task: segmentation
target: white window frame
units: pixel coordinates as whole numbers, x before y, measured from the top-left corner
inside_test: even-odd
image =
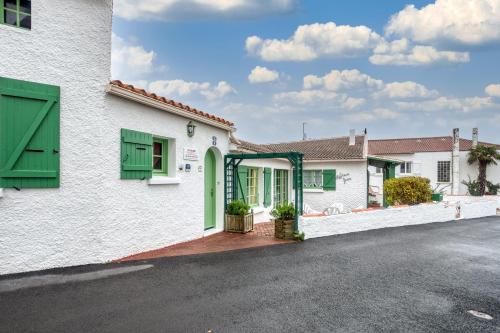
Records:
[[[314,169],[310,170],[303,170],[303,188],[306,189],[322,189],[323,187],[323,171],[321,170]],[[314,172],[315,173],[313,177],[306,176],[306,173],[312,173]]]
[[[413,172],[413,163],[410,161],[404,161],[400,166],[400,174],[412,174]],[[403,165],[404,167],[404,172],[403,169]]]
[[[437,164],[437,182],[440,183],[450,183],[451,181],[451,161],[438,161]],[[445,167],[448,169],[441,170],[439,169],[443,167]],[[448,176],[444,178],[443,180],[443,176]]]

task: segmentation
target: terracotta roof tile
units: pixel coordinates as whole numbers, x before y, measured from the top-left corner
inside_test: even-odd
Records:
[[[364,136],[356,136],[355,144],[351,146],[349,144],[349,137],[343,137],[324,139],[299,141],[270,144],[256,144],[241,140],[237,140],[236,144],[245,150],[250,150],[256,152],[288,152],[292,151],[296,152],[300,152],[304,154],[304,160],[338,160],[363,159]]]
[[[368,147],[368,153],[372,155],[403,154],[410,154],[418,152],[447,152],[452,150],[452,136],[444,136],[442,137],[432,137],[410,138],[389,139],[375,140],[369,140]],[[472,140],[466,139],[460,139],[460,151],[467,151],[471,149],[472,145]],[[488,146],[497,146],[500,150],[500,145],[493,144],[484,142],[480,142],[480,144]]]
[[[212,115],[183,104],[152,93],[147,92],[143,89],[136,88],[132,85],[123,83],[119,80],[115,80],[110,82],[113,85],[130,91],[156,100],[163,103],[177,107],[187,112],[202,116],[215,121],[219,122],[228,126],[234,126],[234,123],[223,118]]]

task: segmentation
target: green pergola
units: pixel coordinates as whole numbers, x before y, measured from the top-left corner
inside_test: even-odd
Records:
[[[237,194],[236,196],[238,186],[237,181],[237,177],[238,167],[243,160],[248,159],[274,159],[278,158],[283,159],[287,159],[291,164],[294,171],[293,174],[293,179],[295,199],[295,212],[294,231],[298,233],[298,221],[299,217],[303,212],[303,154],[298,152],[287,152],[285,153],[242,153],[228,154],[224,156],[224,198],[225,212],[229,203],[237,199]]]
[[[382,157],[368,156],[368,165],[376,167],[381,168],[383,172],[383,180],[385,183],[385,180],[395,178],[396,173],[395,170],[396,166],[403,162],[393,159]],[[388,205],[385,199],[385,195],[382,197],[384,198],[383,207],[387,207]],[[367,169],[367,185],[369,188],[369,172]],[[367,203],[369,200],[369,194],[367,194]]]

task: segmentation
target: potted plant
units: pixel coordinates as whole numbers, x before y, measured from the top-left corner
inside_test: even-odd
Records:
[[[254,224],[253,214],[250,210],[250,206],[242,200],[235,200],[228,204],[227,207],[225,225],[225,231],[229,232],[246,233],[253,230]]]
[[[295,210],[293,203],[289,203],[277,207],[271,211],[271,215],[275,218],[275,237],[279,239],[295,239],[294,234]]]

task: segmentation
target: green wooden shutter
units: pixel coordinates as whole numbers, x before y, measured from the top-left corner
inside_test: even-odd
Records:
[[[297,176],[297,173],[295,167],[292,171],[292,189],[295,189],[295,180]]]
[[[271,204],[271,168],[264,168],[264,206],[268,208]]]
[[[60,184],[60,159],[59,155],[60,147],[60,87],[0,77],[0,187],[25,188],[57,188]]]
[[[152,134],[145,133],[126,129],[121,129],[121,179],[148,179],[152,177],[152,150],[153,138]]]
[[[323,190],[329,191],[336,190],[336,171],[335,169],[331,169],[329,170],[323,170]]]
[[[237,185],[237,199],[242,200],[247,203],[248,188],[247,190],[247,183],[248,167],[241,165],[237,167],[236,179]]]

